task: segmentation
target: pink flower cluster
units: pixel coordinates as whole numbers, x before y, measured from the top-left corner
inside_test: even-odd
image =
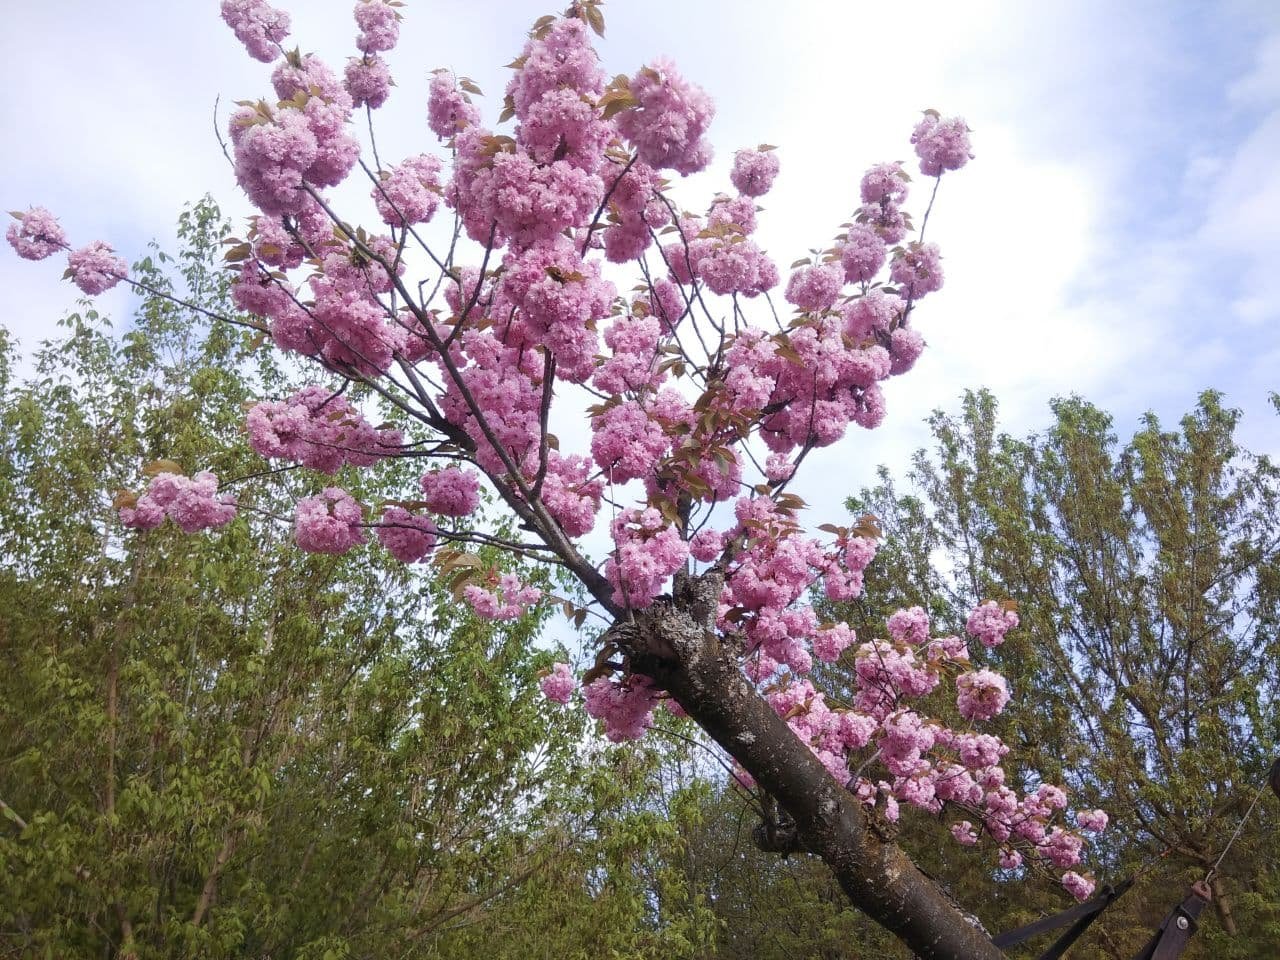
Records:
[[[583,687],[585,707],[589,716],[603,721],[607,738],[614,742],[639,739],[652,724],[652,713],[660,698],[660,692],[654,689],[651,679],[634,673],[619,682],[602,676]]]
[[[381,263],[370,257],[366,250],[389,265],[397,261],[395,244],[386,236],[367,236],[358,247],[338,240],[323,214],[316,221],[313,203],[293,228],[310,247],[325,249],[320,271],[309,276],[310,301],[278,271],[268,273],[254,261],[245,262],[231,292],[237,307],[268,318],[273,339],[280,348],[319,358],[328,367],[342,374],[353,372],[371,376],[385,372],[397,356],[421,358],[426,342],[423,328],[390,313],[377,297],[389,291],[392,283]],[[265,263],[269,257],[287,267],[293,258],[301,259],[294,246],[279,236],[277,217],[258,217],[255,244]]]
[[[826,315],[788,334],[784,353],[779,350],[760,372],[775,379],[768,406],[773,411],[761,423],[761,436],[772,451],[784,454],[804,445],[827,446],[841,439],[851,423],[871,430],[883,421],[886,406],[879,382],[891,375],[892,353],[879,343],[851,346],[846,342],[843,317]]]
[[[651,416],[652,407],[639,400],[629,400],[613,406],[593,418],[592,425],[594,432],[591,442],[593,459],[611,481],[619,483],[646,476],[668,451],[670,440],[656,416]]]
[[[384,509],[377,531],[379,542],[399,561],[407,564],[417,562],[428,556],[436,547],[438,528],[430,518],[413,514],[400,506],[389,506]]]
[[[360,33],[356,42],[357,47],[365,54],[375,54],[389,51],[394,48],[398,40],[400,16],[394,7],[382,0],[359,0],[354,9],[354,17]]]
[[[311,469],[333,474],[345,465],[368,466],[396,453],[402,445],[402,433],[397,429],[375,429],[346,398],[323,386],[313,385],[296,392],[285,401],[263,401],[252,407],[246,416],[246,426],[251,447],[264,458],[294,460]]]
[[[616,263],[623,263],[637,259],[652,244],[653,232],[665,226],[671,219],[670,211],[659,198],[660,177],[657,170],[636,159],[631,165],[605,174],[610,206],[610,225],[603,230],[603,242],[606,259]],[[683,313],[683,305],[676,312],[677,317]],[[663,280],[667,287],[671,289],[669,281]]]
[[[439,205],[442,189],[440,182],[441,160],[431,155],[423,154],[408,158],[388,171],[373,188],[372,197],[383,222],[396,227],[429,222]]]
[[[895,257],[891,266],[890,277],[893,282],[899,285],[908,300],[918,300],[927,294],[941,288],[943,281],[940,251],[936,244],[910,243],[901,254]]]
[[[506,315],[513,307],[521,322],[507,334],[508,345],[525,344],[547,348],[556,359],[558,374],[571,382],[584,383],[595,370],[594,358],[599,348],[599,338],[595,329],[597,322],[608,316],[616,293],[613,282],[603,279],[599,261],[584,261],[567,237],[560,236],[526,248],[520,254],[507,256],[506,269],[493,309],[499,315]]]
[[[566,533],[572,537],[583,536],[594,528],[604,493],[604,479],[593,475],[591,460],[576,454],[565,456],[552,449],[548,454],[547,469],[542,490],[542,500],[548,511]]]
[[[1077,811],[1076,820],[1080,829],[1096,833],[1105,830],[1109,822],[1108,814],[1100,809]]]
[[[683,565],[689,554],[689,547],[675,526],[667,522],[656,509],[649,508],[624,510],[613,522],[612,530],[615,549],[605,565],[605,575],[614,588],[613,601],[629,608],[647,608],[658,595],[668,578]]]
[[[944,119],[933,111],[928,111],[912,132],[911,141],[915,146],[920,162],[921,172],[927,176],[940,176],[944,171],[960,169],[972,156],[968,134],[969,130],[964,121],[957,117]]]
[[[957,672],[957,697],[962,713],[977,721],[995,715],[1009,701],[1005,680],[989,670],[966,671],[970,659],[964,641],[955,637],[930,638],[928,617],[920,607],[896,612],[887,623],[890,639],[861,643],[855,658],[855,697],[851,708],[832,708],[802,675],[808,664],[790,662],[786,673],[762,650],[746,662],[747,676],[762,684],[768,702],[832,774],[866,803],[883,803],[886,818],[896,819],[902,802],[939,815],[947,804],[970,815],[950,828],[958,843],[975,846],[986,833],[999,844],[998,861],[1002,869],[1017,869],[1026,854],[1062,870],[1081,862],[1082,836],[1056,823],[1068,803],[1064,791],[1047,783],[1020,799],[1006,784],[1001,761],[1009,749],[994,735],[954,730],[926,717],[917,702],[938,688],[944,678]],[[750,616],[727,617],[729,610],[744,609],[731,577],[722,604],[721,629],[749,631]],[[846,625],[823,628],[813,642],[815,652],[821,648],[823,631],[837,633],[841,650],[855,641]],[[877,760],[889,779],[850,778],[850,768],[862,769]],[[1106,822],[1101,811],[1076,814],[1082,829]],[[746,514],[758,524],[768,513],[757,507]],[[1085,887],[1064,877],[1069,889]],[[873,747],[875,754],[855,756]]]
[[[745,149],[735,152],[734,163],[730,177],[735,188],[744,196],[753,198],[762,196],[770,190],[780,168],[780,163],[776,154],[771,151]]]
[[[937,687],[942,677],[935,660],[920,656],[908,646],[891,644],[880,639],[861,644],[857,651],[855,662],[856,694],[854,704],[857,709],[879,718],[887,716],[903,698],[923,697]]]
[[[558,662],[553,665],[552,671],[540,681],[540,689],[549,700],[563,705],[569,703],[577,686],[577,682],[568,663]]]
[[[697,218],[683,218],[677,226],[681,240],[663,248],[663,258],[675,280],[686,286],[701,280],[711,292],[721,295],[741,294],[746,297],[755,297],[775,287],[780,279],[776,263],[748,236],[755,226],[754,215],[749,218],[736,213],[728,217],[718,216],[713,206],[712,218],[719,222],[704,224]]]
[[[44,207],[30,207],[24,214],[15,217],[14,222],[10,223],[6,232],[7,240],[20,257],[30,260],[41,260],[68,246],[66,235],[55,217]]]
[[[763,681],[776,675],[784,666],[793,674],[805,674],[812,668],[812,655],[831,663],[857,641],[846,623],[820,624],[812,606],[797,603],[821,578],[829,598],[850,601],[861,593],[863,572],[875,554],[874,542],[861,537],[839,538],[828,546],[802,535],[788,517],[779,513],[770,497],[741,498],[734,505],[738,525],[727,532],[709,534],[707,544],[694,543],[707,559],[716,558],[726,541],[743,537],[747,546],[739,550],[727,570],[719,626],[728,633],[737,634],[750,657],[746,668],[754,680]]]
[[[446,70],[437,70],[430,81],[428,93],[428,127],[442,139],[452,139],[462,130],[478,124],[480,119],[478,110],[474,107],[465,93],[459,89],[453,74]]]
[[[641,160],[656,169],[671,168],[684,175],[704,169],[712,158],[712,149],[704,135],[714,115],[714,103],[702,89],[686,81],[670,60],[659,58],[638,72],[631,80],[630,91],[637,103],[637,107],[622,112],[618,118],[618,131],[633,144]]]
[[[962,674],[956,678],[957,696],[957,707],[961,715],[968,719],[983,721],[988,720],[1002,712],[1009,700],[1007,685],[1004,677],[990,670],[985,669]]]
[[[930,623],[926,613],[919,605],[906,609],[900,609],[890,616],[886,625],[890,636],[895,642],[918,646],[928,642],[930,631]]]
[[[561,90],[572,90],[596,100],[603,91],[605,76],[591,42],[590,29],[581,19],[566,17],[554,21],[540,37],[533,38],[525,45],[516,71],[506,90],[517,117],[522,119],[546,94]]]
[[[606,394],[639,393],[658,388],[660,379],[657,370],[658,351],[661,329],[659,320],[651,316],[624,315],[614,322],[605,333],[605,342],[612,352],[595,370],[592,382],[597,389]]]
[[[430,472],[421,477],[419,482],[427,509],[438,514],[455,517],[465,517],[475,512],[479,504],[479,475],[473,470],[454,467],[448,467],[442,470]]]
[[[865,283],[873,279],[882,268],[887,258],[887,248],[885,242],[873,228],[865,224],[856,224],[848,230],[845,239],[839,248],[841,265],[844,269],[846,283]]]
[[[113,287],[128,275],[128,266],[124,260],[115,254],[111,246],[102,241],[93,241],[85,247],[71,252],[68,257],[68,270],[74,283],[86,294],[92,296],[100,294]]]
[[[446,193],[458,209],[470,239],[486,244],[492,231],[498,239],[519,248],[556,239],[566,229],[572,230],[587,223],[603,198],[604,186],[600,175],[564,159],[541,165],[527,153],[502,148],[492,135],[480,128],[470,126],[457,136],[458,160],[453,181]]]
[[[1096,886],[1096,882],[1073,871],[1067,871],[1062,878],[1062,886],[1078,900],[1083,901],[1088,899],[1092,894]]]
[[[785,295],[786,300],[806,312],[820,312],[832,308],[840,294],[845,281],[844,272],[839,265],[832,264],[805,267],[795,271],[789,280]]]
[[[440,400],[441,411],[449,421],[466,432],[476,443],[475,462],[483,469],[501,474],[507,471],[507,463],[490,440],[491,435],[507,453],[509,458],[529,475],[536,473],[539,448],[539,414],[541,398],[540,382],[545,362],[534,349],[503,345],[491,330],[467,330],[457,341],[451,356],[460,382],[447,377],[444,394]],[[461,392],[464,385],[477,406],[484,411],[489,429],[485,430],[473,415],[471,403]]]
[[[463,596],[478,616],[490,620],[516,619],[524,615],[530,606],[541,600],[542,592],[539,588],[524,584],[516,574],[502,574],[493,590],[487,590],[473,584],[465,586]]]
[[[1015,611],[1004,608],[994,601],[986,601],[973,610],[968,618],[966,626],[968,633],[981,641],[985,647],[991,648],[1002,644],[1006,633],[1018,626],[1019,618]]]
[[[385,60],[375,54],[367,54],[362,57],[349,59],[344,71],[344,88],[350,96],[355,107],[367,106],[372,109],[378,109],[385,103],[390,94],[390,89],[393,84],[389,67]]]
[[[230,522],[236,515],[236,498],[231,494],[217,494],[218,478],[212,473],[203,471],[190,478],[169,472],[162,472],[152,477],[144,493],[131,505],[122,506],[118,513],[125,526],[145,530],[156,528],[168,517],[186,533],[220,527]]]
[[[275,59],[280,50],[280,44],[289,36],[290,18],[286,12],[273,8],[263,0],[221,0],[221,16],[252,57],[261,62],[268,63]]]
[[[341,554],[366,541],[361,507],[348,492],[338,487],[326,487],[319,495],[301,499],[296,506],[294,531],[296,543],[304,551],[329,554]]]
[[[312,199],[302,188],[305,183],[315,188],[337,186],[355,165],[360,146],[345,130],[353,105],[351,96],[326,65],[312,54],[299,58],[292,54],[278,64],[271,79],[281,103],[274,109],[265,104],[242,107],[231,116],[230,136],[234,150],[237,181],[253,203],[266,215],[302,215]]]
[[[441,137],[454,136],[457,150],[453,179],[445,193],[460,215],[469,237],[479,242],[510,243],[516,251],[588,224],[605,192],[599,169],[612,132],[591,105],[602,92],[604,79],[585,24],[574,17],[556,20],[542,35],[529,41],[507,88],[508,102],[520,124],[516,139],[500,138],[480,127],[463,94],[452,89],[452,78],[442,75],[433,81],[429,109],[432,127]]]
[[[522,112],[516,141],[538,164],[550,164],[563,160],[575,167],[589,171],[597,171],[612,135],[612,127],[600,119],[597,108],[571,89],[562,88],[546,91]]]

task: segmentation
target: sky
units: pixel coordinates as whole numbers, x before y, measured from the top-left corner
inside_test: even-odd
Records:
[[[922,420],[934,408],[954,410],[964,388],[987,386],[1001,401],[1002,425],[1017,434],[1047,425],[1049,398],[1076,391],[1114,414],[1123,435],[1148,408],[1172,425],[1209,386],[1246,412],[1240,438],[1252,449],[1280,455],[1280,422],[1266,399],[1280,384],[1280,4],[1263,0],[1124,2],[1109,0],[836,3],[813,0],[712,2],[615,0],[605,6],[609,34],[599,47],[608,73],[627,73],[665,54],[716,98],[716,164],[679,190],[693,208],[724,187],[733,150],[762,142],[778,144],[783,173],[762,206],[760,240],[783,267],[815,246],[826,246],[855,205],[860,172],[875,161],[913,159],[907,136],[924,107],[963,116],[973,131],[975,160],[943,182],[928,233],[942,247],[947,283],[915,315],[930,347],[912,373],[889,382],[887,423],[813,456],[800,492],[828,515],[883,462],[901,473],[912,450],[928,441]],[[43,204],[59,215],[74,244],[105,238],[131,260],[154,238],[169,249],[181,205],[210,192],[234,218],[248,214],[214,136],[214,104],[220,96],[223,128],[229,102],[267,93],[269,68],[250,60],[219,18],[215,0],[64,0],[12,6],[0,42],[0,126],[6,138],[0,210]],[[558,7],[527,0],[408,0],[399,48],[388,57],[398,85],[378,119],[378,146],[386,159],[433,147],[424,120],[428,71],[446,65],[484,88],[486,119],[495,120],[508,70],[533,19]],[[30,348],[78,298],[54,262],[22,262],[0,247],[0,279],[7,293],[0,319]],[[349,0],[308,0],[293,6],[293,42],[339,66],[354,50]],[[120,289],[99,299],[113,316],[127,317],[130,295]]]

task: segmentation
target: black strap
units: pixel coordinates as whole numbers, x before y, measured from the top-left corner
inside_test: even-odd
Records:
[[[1001,948],[1016,945],[1040,934],[1073,924],[1038,960],[1059,960],[1066,951],[1084,932],[1097,916],[1131,887],[1136,877],[1131,876],[1114,887],[1104,886],[1098,895],[1084,903],[995,937],[992,943]],[[1185,900],[1169,914],[1150,940],[1134,960],[1177,960],[1198,928],[1198,918],[1212,898],[1208,885],[1202,881],[1193,885]],[[1276,758],[1268,773],[1267,784],[1280,799],[1280,758]]]
[[[1211,898],[1210,891],[1202,881],[1194,885],[1185,900],[1169,914],[1151,939],[1134,960],[1174,960],[1181,955],[1191,937],[1197,930],[1199,916]]]
[[[1058,960],[1070,945],[1078,939],[1098,915],[1130,888],[1134,880],[1131,876],[1114,887],[1107,885],[1101,888],[1099,894],[1090,900],[1058,913],[995,937],[992,943],[1001,948],[1015,945],[1043,933],[1057,929],[1068,924],[1074,925],[1042,955],[1041,960]]]

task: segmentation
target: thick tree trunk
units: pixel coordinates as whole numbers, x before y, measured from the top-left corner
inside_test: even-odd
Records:
[[[892,839],[893,831],[833,779],[815,757],[742,674],[736,652],[728,648],[712,627],[720,580],[707,576],[678,579],[675,602],[662,600],[611,628],[608,638],[629,654],[632,668],[655,679],[707,733],[741,764],[794,820],[798,841],[828,864],[854,905],[892,932],[924,960],[1003,960],[1004,955],[981,930],[970,923],[937,884],[921,873]]]

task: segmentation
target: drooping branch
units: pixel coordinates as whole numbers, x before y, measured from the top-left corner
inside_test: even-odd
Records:
[[[718,577],[686,579],[674,600],[662,600],[611,629],[605,637],[629,653],[633,667],[666,688],[686,712],[774,798],[794,824],[797,842],[824,859],[853,903],[904,941],[922,960],[1003,960],[1003,953],[961,913],[937,883],[920,872],[893,839],[896,830],[836,782],[810,750],[739,671],[736,655],[712,629],[714,613],[705,615],[708,598],[719,594]]]

